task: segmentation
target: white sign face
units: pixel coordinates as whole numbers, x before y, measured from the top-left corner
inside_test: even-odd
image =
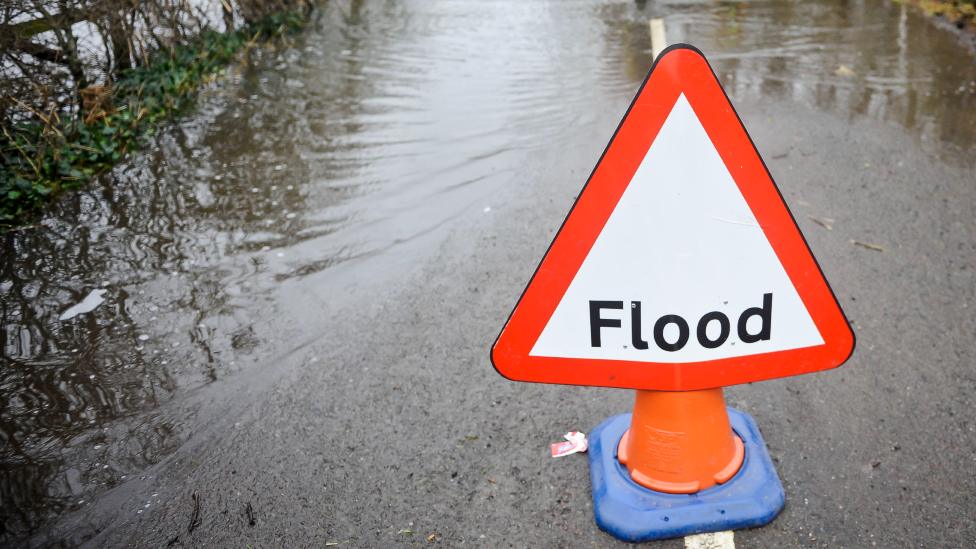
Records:
[[[679,98],[562,299],[528,355],[538,357],[581,358],[667,363],[706,361],[821,345],[825,342],[761,228],[684,94]]]

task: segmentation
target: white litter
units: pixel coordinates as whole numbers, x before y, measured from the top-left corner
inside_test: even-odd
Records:
[[[585,434],[577,431],[572,431],[564,434],[565,442],[552,443],[550,446],[551,454],[553,458],[569,455],[581,452],[586,452],[588,448],[588,443]]]
[[[102,304],[104,301],[103,295],[108,291],[104,289],[94,289],[79,303],[69,308],[60,315],[59,320],[64,321],[79,315],[89,313]]]

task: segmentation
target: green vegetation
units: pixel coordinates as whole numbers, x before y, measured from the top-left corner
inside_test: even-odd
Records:
[[[45,201],[60,191],[77,187],[95,175],[112,167],[128,152],[138,147],[140,137],[150,134],[160,122],[184,110],[193,103],[199,86],[215,76],[242,50],[260,41],[301,29],[306,19],[306,13],[290,11],[277,13],[230,32],[205,31],[186,44],[157,52],[145,65],[125,70],[110,86],[91,86],[82,91],[83,107],[78,116],[59,114],[56,110],[45,113],[32,109],[33,117],[18,124],[4,125],[0,137],[0,228],[6,229],[21,223]]]
[[[976,0],[899,0],[897,1],[916,5],[929,16],[938,16],[943,17],[950,22],[956,25],[960,29],[968,29],[969,31],[976,32]]]

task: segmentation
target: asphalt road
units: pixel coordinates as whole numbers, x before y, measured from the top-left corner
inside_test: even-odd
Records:
[[[290,307],[289,325],[307,327],[283,338],[274,354],[256,367],[196,390],[170,404],[185,411],[186,443],[144,473],[104,493],[95,504],[61,518],[36,543],[58,538],[94,546],[324,547],[463,546],[492,547],[621,547],[594,524],[585,455],[550,459],[547,446],[568,430],[586,430],[633,405],[630,391],[513,383],[498,376],[488,361],[489,348],[630,100],[627,92],[587,104],[587,116],[576,118],[549,144],[511,157],[512,179],[449,218],[435,233],[419,235],[387,254],[369,256],[281,287],[275,296]],[[848,110],[837,97],[823,101],[798,94],[771,93],[747,82],[728,91],[856,331],[858,345],[850,362],[834,371],[727,388],[728,403],[753,415],[761,429],[786,490],[787,506],[771,525],[734,534],[740,547],[962,547],[976,544],[976,426],[974,353],[976,226],[972,130],[951,125],[952,110],[931,115],[947,132],[933,133],[932,123],[907,124],[869,104]],[[659,547],[682,547],[681,539],[656,543]]]

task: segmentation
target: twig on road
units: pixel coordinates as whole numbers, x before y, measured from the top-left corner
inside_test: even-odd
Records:
[[[187,533],[192,533],[192,531],[200,525],[200,497],[195,493],[192,494],[193,507],[191,515],[190,521],[187,528]]]
[[[245,516],[247,520],[249,526],[253,527],[257,523],[254,515],[253,508],[250,502],[247,502],[245,508]]]

